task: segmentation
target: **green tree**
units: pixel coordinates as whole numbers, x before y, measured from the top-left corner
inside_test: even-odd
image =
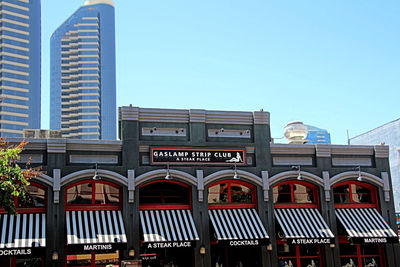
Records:
[[[11,145],[4,139],[0,137],[0,207],[2,207],[10,214],[17,214],[14,200],[16,196],[23,199],[26,195],[25,187],[29,185],[29,180],[40,175],[40,168],[28,168],[30,164],[30,160],[27,164],[26,168],[23,169],[17,164],[20,159],[20,154],[28,142],[23,141],[17,145]]]

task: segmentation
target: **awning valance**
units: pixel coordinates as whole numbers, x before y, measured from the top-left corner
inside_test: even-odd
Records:
[[[344,209],[336,209],[335,213],[340,222],[344,227],[348,235],[348,237],[352,243],[366,244],[387,243],[398,243],[399,241],[397,234],[393,231],[382,216],[378,212],[375,208],[346,208]]]
[[[113,250],[125,247],[127,242],[121,211],[106,211],[102,210],[100,211],[67,211],[66,214],[67,242],[68,246],[77,248],[85,251],[102,250]]]
[[[200,240],[190,210],[182,209],[184,210],[144,210],[140,211],[141,226],[143,233],[144,242],[160,243],[165,242],[169,244],[154,244],[151,248],[166,247],[174,247],[191,246],[189,242]]]
[[[279,224],[282,229],[285,238],[288,239],[288,243],[293,244],[327,244],[334,243],[334,236],[318,210],[313,208],[295,208],[291,209],[275,209],[275,216]]]
[[[266,242],[269,238],[266,230],[261,221],[255,209],[217,209],[213,210],[209,210],[209,214],[212,225],[215,231],[216,235],[218,241],[228,241],[228,244],[232,246],[249,245],[261,245],[262,241]]]
[[[15,248],[21,248],[44,247],[46,246],[46,215],[43,213],[32,213],[28,214],[22,214],[14,215],[4,214],[0,214],[0,249]]]

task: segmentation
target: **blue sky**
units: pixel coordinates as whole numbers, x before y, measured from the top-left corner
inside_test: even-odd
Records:
[[[400,1],[352,0],[318,1],[281,0],[277,1],[255,0],[206,0],[198,1],[176,0],[114,0],[116,17],[117,107],[131,104],[140,107],[253,111],[263,109],[271,113],[271,133],[274,138],[282,138],[284,126],[290,121],[296,120],[328,130],[331,134],[332,143],[344,145],[347,141],[347,129],[352,137],[390,121],[400,118],[398,104],[400,96]],[[49,128],[49,50],[50,36],[61,23],[83,4],[85,0],[43,0],[42,5],[42,128]]]

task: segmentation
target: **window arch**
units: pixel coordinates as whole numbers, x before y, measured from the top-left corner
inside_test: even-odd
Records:
[[[229,206],[229,208],[235,208],[236,205],[238,209],[239,208],[256,208],[256,188],[255,186],[245,182],[236,180],[225,180],[213,184],[208,187],[208,203],[210,209],[215,208],[221,208],[221,206]]]
[[[349,182],[344,182],[337,185],[333,187],[333,191],[335,207],[338,208],[354,207],[363,208],[378,208],[377,201],[377,192],[376,187],[366,183],[355,181],[347,181]]]
[[[191,188],[190,186],[178,181],[157,180],[145,184],[139,187],[139,201],[141,210],[152,209],[191,209]]]
[[[274,204],[276,208],[283,208],[287,207],[294,208],[318,208],[319,204],[318,191],[319,193],[318,187],[314,185],[307,182],[301,181],[288,181],[277,184],[273,188],[273,196]]]
[[[71,185],[66,188],[65,193],[66,206],[66,210],[73,209],[92,209],[90,210],[103,209],[120,209],[122,202],[122,188],[119,186],[109,182],[105,181],[90,180],[86,180]]]

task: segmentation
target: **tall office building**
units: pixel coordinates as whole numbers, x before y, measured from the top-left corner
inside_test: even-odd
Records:
[[[41,110],[41,93],[40,89],[41,65],[40,57],[41,35],[40,29],[41,13],[40,0],[0,0],[1,24],[0,38],[1,50],[1,57],[0,70],[1,74],[0,89],[0,136],[5,137],[22,137],[24,128],[40,128]]]
[[[306,139],[308,144],[331,144],[331,141],[330,134],[327,130],[315,127],[316,126],[306,125],[308,132]]]
[[[389,160],[391,176],[392,180],[395,203],[395,210],[400,213],[400,188],[399,190],[400,182],[400,119],[398,119],[387,123],[369,131],[349,139],[350,144],[354,145],[361,144],[359,145],[370,144],[379,144],[384,143],[389,146]]]
[[[112,0],[88,0],[54,32],[51,38],[51,78],[50,83],[51,89],[50,128],[54,130],[62,130],[62,137],[84,139],[116,139],[116,107],[115,54],[115,30],[114,5]]]

